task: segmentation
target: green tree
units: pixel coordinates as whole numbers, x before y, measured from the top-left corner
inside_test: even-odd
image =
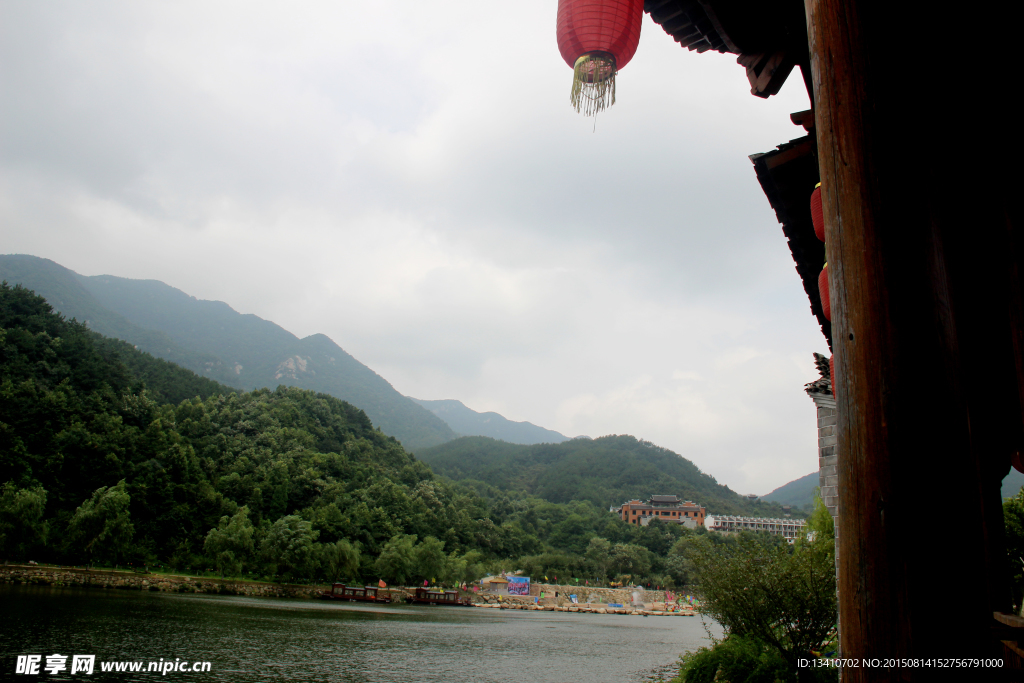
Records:
[[[417,539],[415,535],[398,534],[392,537],[384,547],[374,564],[374,569],[379,576],[389,583],[404,584],[412,577],[416,564],[415,544]]]
[[[698,582],[698,591],[702,599],[702,610],[721,624],[729,635],[754,640],[775,650],[785,662],[794,679],[803,680],[812,676],[809,670],[798,668],[797,661],[801,658],[814,659],[812,652],[824,649],[834,639],[837,613],[835,567],[831,561],[834,545],[827,539],[819,538],[802,543],[799,547],[779,546],[753,535],[741,536],[737,543],[716,545],[701,536],[692,544],[689,554]]]
[[[46,543],[48,524],[43,520],[48,492],[40,486],[20,490],[11,482],[7,482],[0,491],[0,547],[0,552],[6,558],[23,558],[34,546]]]
[[[1016,496],[1003,500],[1003,510],[1007,544],[1008,562],[1011,572],[1011,580],[1016,611],[1021,612],[1024,601],[1024,486]]]
[[[273,567],[274,575],[293,580],[297,578],[311,576],[317,569],[317,559],[314,543],[320,533],[313,530],[311,523],[294,514],[278,519],[270,528],[260,547],[261,553],[266,561]]]
[[[689,550],[696,541],[696,535],[690,534],[679,539],[671,548],[664,562],[664,569],[676,586],[684,586],[692,583],[694,575],[692,563],[689,557]]]
[[[608,570],[611,560],[611,543],[606,539],[599,537],[591,538],[585,553],[585,557],[592,567],[594,573],[602,582],[607,580],[608,576]]]
[[[415,563],[416,571],[421,578],[433,581],[443,575],[446,559],[443,542],[429,535],[415,547]]]
[[[130,497],[125,488],[125,480],[121,479],[115,487],[101,487],[94,492],[91,498],[86,500],[77,509],[70,521],[68,528],[68,542],[78,552],[86,554],[92,561],[101,560],[116,563],[128,548],[134,534],[134,530],[129,511]]]
[[[476,550],[471,550],[460,556],[455,552],[450,553],[445,563],[445,568],[442,574],[444,582],[451,584],[471,583],[485,575],[486,571],[483,561],[483,554]]]
[[[211,529],[206,536],[204,547],[206,554],[213,559],[222,576],[230,574],[235,575],[241,573],[243,564],[248,561],[254,548],[254,528],[248,516],[249,510],[244,505],[231,517],[225,516],[221,517],[218,527]]]
[[[461,584],[467,571],[467,560],[463,557],[461,557],[454,551],[445,558],[444,567],[440,574],[441,582],[447,585],[454,585]]]
[[[322,544],[319,551],[322,571],[330,583],[336,583],[339,577],[345,576],[349,577],[354,576],[360,567],[361,555],[359,548],[351,543],[346,539],[341,539],[333,543]]]
[[[819,539],[832,542],[834,548],[835,533],[834,519],[820,496],[820,489],[815,488],[811,513],[807,520],[807,535],[815,539]]]
[[[613,572],[619,575],[629,576],[634,582],[638,582],[647,575],[651,566],[650,553],[646,548],[633,544],[618,543],[611,547],[610,558],[610,566]]]

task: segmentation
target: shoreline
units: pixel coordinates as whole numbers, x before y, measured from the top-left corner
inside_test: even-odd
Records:
[[[121,590],[282,598],[317,599],[329,586],[278,583],[185,575],[145,573],[123,570],[96,569],[31,565],[0,565],[0,584],[70,587],[85,587]],[[473,607],[509,610],[604,614],[622,614],[638,616],[696,616],[696,611],[691,608],[679,606],[675,611],[662,600],[643,604],[642,608],[625,604],[621,607],[611,607],[606,603],[571,603],[562,591],[574,588],[545,585],[547,590],[560,589],[560,598],[546,597],[535,601],[533,596],[515,596],[459,591],[473,601]],[[393,601],[403,601],[413,590],[406,587],[387,587],[388,592]]]

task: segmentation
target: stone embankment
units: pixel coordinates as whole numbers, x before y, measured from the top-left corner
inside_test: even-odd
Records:
[[[559,600],[568,600],[569,595],[576,594],[580,602],[597,603],[618,603],[625,604],[633,602],[635,593],[638,598],[637,602],[647,603],[666,602],[665,590],[648,590],[638,587],[610,588],[534,583],[531,587],[531,596],[539,596],[542,591],[546,597],[553,597],[557,592]]]
[[[112,570],[26,565],[2,565],[0,569],[0,583],[57,586],[71,586],[184,593],[235,595],[253,597],[316,598],[325,587],[149,573]],[[542,584],[532,592],[545,591],[545,597],[494,595],[485,593],[469,594],[475,605],[483,608],[615,614],[694,616],[694,611],[688,607],[664,602],[664,592],[620,589],[581,588]],[[403,602],[412,590],[389,586],[388,590],[394,602]],[[570,593],[592,602],[571,603]],[[643,604],[631,605],[634,591],[643,600]],[[610,607],[609,603],[619,603],[624,607]]]
[[[282,584],[175,575],[64,567],[44,567],[28,565],[0,565],[0,583],[10,583],[57,586],[88,586],[109,589],[140,590],[185,593],[225,594],[258,597],[315,598],[323,588],[318,586]]]
[[[633,606],[614,607],[600,603],[572,603],[564,605],[535,603],[525,603],[513,598],[499,600],[474,603],[478,607],[496,609],[506,609],[536,611],[550,611],[579,613],[614,614],[652,616],[695,616],[696,612],[692,609],[687,607],[678,607],[672,604],[655,603]]]
[[[481,593],[473,597],[476,606],[487,608],[541,611],[579,612],[603,614],[623,614],[665,616],[695,616],[696,612],[688,605],[680,605],[665,601],[665,591],[651,591],[635,588],[616,589],[534,584],[530,596],[510,596],[497,594]],[[575,594],[579,602],[573,603],[569,596]],[[538,597],[543,590],[544,597]],[[639,600],[633,604],[634,597]]]

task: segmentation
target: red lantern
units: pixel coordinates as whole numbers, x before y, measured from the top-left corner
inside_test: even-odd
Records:
[[[819,292],[824,316],[826,320],[831,321],[830,295],[828,277],[828,267],[826,263],[818,277]]]
[[[812,193],[810,203],[811,216],[814,229],[816,235],[820,241],[825,242],[825,236],[824,221],[821,194],[821,183],[818,183]]]
[[[834,377],[834,356],[830,356],[829,363],[830,376],[830,380],[832,391],[833,396],[837,395],[836,394],[836,387]]]
[[[559,50],[568,65],[575,70],[570,100],[575,109],[587,115],[594,115],[615,103],[615,76],[632,58],[638,46],[644,6],[643,0],[559,0],[557,15],[557,39]]]

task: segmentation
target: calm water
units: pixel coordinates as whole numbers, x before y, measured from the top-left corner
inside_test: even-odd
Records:
[[[16,654],[95,654],[97,665],[93,676],[75,675],[76,680],[152,681],[158,679],[217,681],[294,681],[494,683],[628,682],[649,680],[652,673],[676,661],[682,652],[707,643],[700,617],[643,617],[420,606],[408,607],[111,590],[6,585],[0,588],[0,680],[70,680],[70,676],[14,676]],[[156,661],[161,658],[211,661],[210,673],[101,673],[99,662],[121,660]]]

